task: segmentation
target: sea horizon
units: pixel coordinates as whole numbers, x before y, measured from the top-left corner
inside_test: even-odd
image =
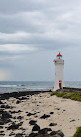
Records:
[[[0,93],[14,92],[25,91],[44,91],[53,90],[54,86],[54,81],[0,81]],[[81,81],[65,81],[65,87],[77,88],[81,88]]]

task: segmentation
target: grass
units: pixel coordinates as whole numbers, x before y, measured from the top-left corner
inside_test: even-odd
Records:
[[[79,127],[73,137],[81,137],[81,127]]]
[[[74,100],[79,101],[81,101],[81,92],[77,92],[71,91],[64,92],[60,91],[62,92],[57,91],[53,91],[53,93],[52,91],[50,95],[53,96],[51,95],[56,95],[57,97],[61,97]]]

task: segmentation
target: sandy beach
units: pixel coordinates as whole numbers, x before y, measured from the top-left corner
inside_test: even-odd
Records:
[[[32,95],[28,95],[17,97],[10,97],[6,99],[1,99],[0,106],[0,137],[7,137],[11,136],[13,137],[17,137],[19,136],[17,135],[21,133],[21,136],[18,137],[27,137],[28,137],[31,132],[32,134],[32,130],[34,126],[35,125],[31,123],[34,123],[39,126],[40,129],[47,128],[51,128],[52,131],[49,132],[61,130],[60,131],[64,134],[64,137],[72,137],[76,131],[76,128],[80,126],[81,126],[81,102],[75,101],[68,99],[59,98],[55,96],[50,96],[50,93],[46,92],[47,93],[41,93]],[[7,119],[3,118],[6,116]],[[2,119],[2,115],[3,113],[3,117]],[[14,127],[13,125],[15,125],[15,129]],[[34,130],[33,131],[34,133]]]

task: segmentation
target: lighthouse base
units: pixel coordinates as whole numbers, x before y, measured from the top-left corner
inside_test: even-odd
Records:
[[[65,85],[61,83],[61,82],[60,80],[58,84],[55,84],[53,91],[55,91],[59,89],[64,89],[62,88],[66,86]]]

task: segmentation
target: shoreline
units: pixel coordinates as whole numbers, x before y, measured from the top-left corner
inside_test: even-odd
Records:
[[[33,95],[43,93],[51,93],[51,90],[47,90],[49,91],[22,91],[14,92],[0,93],[0,99],[4,99],[2,100],[7,99],[9,99],[11,97],[17,98],[18,97],[29,95]]]
[[[9,136],[13,137],[17,137],[19,136],[17,135],[22,134],[19,137],[35,137],[35,135],[37,132],[41,132],[41,130],[42,128],[45,133],[46,131],[47,135],[47,137],[49,137],[49,135],[52,137],[51,133],[55,133],[59,136],[56,137],[65,137],[72,137],[76,131],[76,128],[80,126],[81,126],[81,102],[75,101],[68,99],[59,98],[55,96],[50,96],[50,91],[33,92],[31,93],[27,91],[28,92],[19,93],[21,92],[10,93],[0,94],[1,98],[2,98],[0,102],[0,118],[1,116],[0,123],[0,131],[1,129],[0,136],[2,137],[9,137]],[[35,125],[39,126],[34,128],[38,128],[39,131],[32,131]],[[29,136],[32,132],[34,135],[34,136]],[[49,130],[51,130],[47,133],[47,129]],[[39,133],[39,137],[41,137],[40,135]],[[7,97],[4,96],[8,95],[7,96]]]

